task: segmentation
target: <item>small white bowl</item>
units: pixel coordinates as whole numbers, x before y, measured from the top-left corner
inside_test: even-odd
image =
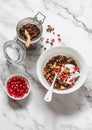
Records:
[[[30,83],[29,79],[25,76],[20,74],[13,74],[15,75],[11,75],[10,78],[9,76],[5,83],[5,91],[7,95],[11,98],[15,100],[20,100],[24,99],[29,95],[30,91]],[[16,77],[22,77],[23,78],[27,81],[28,87],[29,89],[27,94],[26,94],[21,98],[15,98],[8,93],[7,88],[7,84],[9,80],[10,79],[14,77],[18,76]]]
[[[45,51],[39,58],[37,64],[37,75],[39,80],[43,86],[47,89],[49,89],[49,87],[50,87],[45,78],[42,72],[43,72],[43,70],[46,64],[53,56],[62,55],[69,57],[71,57],[75,60],[78,65],[80,69],[80,76],[78,80],[75,85],[71,88],[65,90],[61,90],[53,89],[53,92],[59,94],[67,94],[73,92],[78,89],[82,86],[86,78],[87,74],[87,66],[84,59],[81,54],[72,48],[71,47],[63,46],[56,46],[54,47],[53,47]]]

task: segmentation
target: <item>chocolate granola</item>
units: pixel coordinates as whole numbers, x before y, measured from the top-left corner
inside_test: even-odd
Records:
[[[56,73],[58,73],[54,86],[55,89],[63,90],[73,87],[78,79],[80,74],[80,70],[77,64],[73,58],[60,55],[56,56],[55,56],[50,59],[44,68],[43,73],[44,76],[48,83],[51,85],[53,81],[55,74]]]
[[[27,39],[25,35],[25,30],[27,30],[31,38],[31,40],[35,38],[37,38],[40,33],[40,30],[35,24],[27,23],[23,25],[19,28],[19,33],[22,38],[26,40]]]

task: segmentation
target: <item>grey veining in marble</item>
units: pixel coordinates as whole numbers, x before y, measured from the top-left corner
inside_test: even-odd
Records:
[[[10,0],[1,0],[0,3],[0,130],[92,130],[92,72],[92,16],[92,0],[75,0],[77,1],[71,0],[14,0],[16,1]],[[32,52],[31,56],[26,56],[24,64],[18,65],[12,65],[6,62],[6,60],[3,54],[3,50],[2,48],[4,43],[9,40],[13,39],[16,35],[16,26],[19,20],[29,16],[33,17],[39,10],[46,15],[46,19],[43,25],[43,37],[48,37],[45,31],[47,25],[50,24],[55,27],[55,31],[61,34],[62,42],[69,46],[73,47],[83,55],[88,65],[88,73],[87,78],[84,84],[80,89],[73,93],[66,95],[59,95],[53,94],[53,98],[50,103],[46,103],[43,99],[46,91],[40,83],[37,78],[36,71],[36,64],[39,57],[44,50],[43,48],[38,48],[38,50]],[[3,90],[7,77],[16,73],[24,74],[28,76],[31,82],[31,92],[29,96],[25,100],[21,101],[15,101],[9,98]],[[43,41],[43,45],[47,48],[49,48],[49,46],[45,44],[45,41]]]

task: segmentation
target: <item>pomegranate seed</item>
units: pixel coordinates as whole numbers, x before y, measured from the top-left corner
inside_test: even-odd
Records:
[[[11,82],[12,85],[16,84],[14,83],[16,82]]]
[[[69,78],[68,74],[66,74],[65,77],[67,80]]]
[[[25,88],[24,84],[22,88],[25,89],[26,87]]]
[[[62,71],[61,76],[64,76],[66,74],[63,72]]]
[[[14,90],[18,89],[16,88],[18,87],[14,86]]]
[[[13,81],[17,81],[17,77],[16,76],[13,80]]]
[[[51,43],[54,43],[55,41],[55,39],[53,37],[51,40]]]
[[[28,93],[28,88],[26,88],[25,91],[25,93]]]
[[[57,84],[54,84],[54,88],[57,88],[58,87]]]
[[[20,84],[20,81],[15,82],[18,84]]]
[[[66,66],[64,65],[66,64],[62,64],[62,67]]]
[[[58,73],[59,71],[59,69],[55,69],[55,72]]]
[[[55,59],[53,56],[51,60],[54,61]]]
[[[8,83],[11,83],[11,80],[9,78]]]
[[[73,82],[69,85],[72,87],[75,85]]]
[[[64,80],[65,78],[66,77],[61,77],[61,80]]]
[[[79,70],[79,68],[78,67],[74,67],[74,72],[78,72]]]
[[[7,88],[11,88],[11,84],[7,84]]]
[[[58,41],[59,42],[61,42],[61,38],[59,36]]]
[[[57,66],[61,66],[61,63],[59,62],[58,61]]]
[[[50,82],[52,82],[52,78],[50,76],[49,81]]]
[[[20,88],[21,87],[24,85],[20,84]]]
[[[76,79],[77,78],[72,78],[72,81],[75,81]]]
[[[67,84],[66,82],[63,83],[65,87]]]
[[[21,78],[21,81],[25,81],[24,78]]]
[[[20,89],[22,90],[19,92],[24,93],[24,89]]]
[[[11,89],[8,91],[13,92],[13,90]]]

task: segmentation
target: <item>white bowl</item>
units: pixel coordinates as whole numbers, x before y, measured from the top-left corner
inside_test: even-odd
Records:
[[[5,83],[5,91],[7,95],[11,98],[15,100],[20,100],[24,99],[29,95],[30,91],[30,83],[29,79],[25,76],[20,74],[13,74],[15,75],[11,75],[10,78],[9,76]],[[8,80],[14,77],[17,77],[15,76],[22,77],[27,81],[28,87],[29,88],[28,93],[26,93],[23,97],[19,98],[15,98],[8,93],[7,88],[7,84]]]
[[[78,80],[73,87],[65,90],[61,90],[53,89],[53,92],[59,94],[67,94],[73,92],[78,89],[82,86],[86,78],[87,74],[87,66],[84,59],[80,54],[80,53],[75,50],[72,48],[65,46],[55,46],[57,47],[52,47],[52,48],[45,51],[39,58],[37,64],[37,75],[39,80],[43,86],[47,89],[49,89],[49,87],[50,87],[45,78],[42,72],[43,72],[43,70],[46,64],[53,56],[62,55],[69,57],[71,57],[75,60],[78,65],[80,69],[80,76]]]

